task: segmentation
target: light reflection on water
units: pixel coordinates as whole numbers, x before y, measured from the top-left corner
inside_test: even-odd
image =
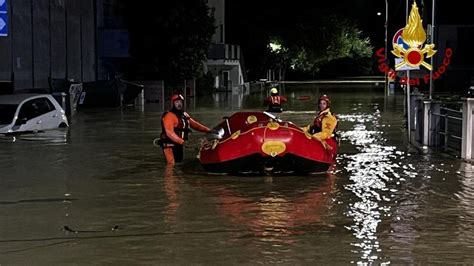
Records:
[[[457,234],[459,237],[459,241],[466,243],[474,243],[474,223],[472,222],[474,218],[474,167],[471,163],[466,163],[461,166],[458,172],[461,179],[461,184],[462,186],[459,192],[455,193],[455,198],[459,201],[458,206],[462,211],[462,216],[467,221],[459,224],[457,230]]]
[[[38,132],[34,133],[30,133],[10,135],[0,135],[0,143],[5,143],[21,141],[30,141],[36,143],[41,143],[44,145],[63,145],[67,144],[67,136],[68,128],[64,129],[57,129]]]
[[[381,114],[378,106],[374,105],[372,114],[361,113],[358,104],[353,110],[354,114],[340,116],[341,122],[349,122],[353,124],[352,128],[341,133],[343,141],[349,141],[358,151],[354,154],[342,154],[341,156],[345,162],[344,170],[348,172],[348,178],[352,181],[343,188],[355,194],[356,200],[348,205],[347,215],[354,220],[354,224],[347,226],[358,240],[352,244],[357,248],[353,251],[360,255],[360,263],[379,261],[381,263],[387,263],[391,261],[378,260],[382,251],[378,237],[378,227],[383,218],[392,216],[389,202],[393,201],[398,188],[391,188],[390,184],[393,180],[404,181],[406,176],[415,177],[413,166],[400,166],[397,161],[403,158],[404,152],[398,151],[396,147],[387,145],[381,127],[380,120]]]

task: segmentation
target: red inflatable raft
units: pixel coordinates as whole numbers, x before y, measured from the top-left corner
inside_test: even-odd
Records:
[[[207,171],[213,173],[228,173],[232,174],[243,173],[286,173],[305,174],[315,172],[325,172],[335,161],[338,145],[334,139],[328,139],[325,144],[313,138],[291,122],[281,120],[268,112],[238,112],[229,117],[225,117],[223,121],[213,129],[214,134],[208,134],[208,139],[202,142],[198,157],[203,168]]]

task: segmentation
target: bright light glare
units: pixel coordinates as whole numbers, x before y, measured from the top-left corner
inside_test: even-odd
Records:
[[[277,52],[281,50],[281,45],[279,44],[274,43],[270,43],[269,45],[271,50],[274,52]]]

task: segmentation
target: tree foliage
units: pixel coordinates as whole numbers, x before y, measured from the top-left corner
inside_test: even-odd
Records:
[[[176,81],[195,77],[199,72],[206,57],[211,38],[215,30],[214,19],[210,13],[207,5],[203,0],[165,1],[139,1],[125,0],[124,11],[130,35],[130,53],[134,62],[130,71],[143,78],[152,79],[160,79],[170,81]]]
[[[344,60],[350,64],[350,61],[360,61],[361,58],[366,58],[369,63],[372,53],[372,49],[369,39],[362,37],[362,32],[356,28],[352,22],[348,19],[342,19],[335,16],[326,16],[310,22],[299,24],[290,31],[283,32],[277,37],[271,37],[271,39],[279,39],[285,50],[284,54],[277,54],[271,51],[269,56],[275,58],[279,64],[283,64],[285,68],[289,67],[313,75],[320,73],[322,68],[333,62]]]
[[[256,1],[246,0],[234,1],[229,1],[229,7],[234,11],[229,14],[230,30],[227,35],[230,40],[241,44],[243,53],[250,69],[249,76],[253,78],[261,78],[269,68],[289,70],[293,73],[297,72],[309,77],[324,73],[328,66],[338,62],[342,64],[348,64],[347,71],[358,71],[359,64],[371,65],[372,48],[366,33],[359,30],[359,25],[365,26],[364,22],[370,18],[360,18],[360,14],[367,14],[368,5],[366,1],[341,0],[337,3],[325,1],[290,1],[278,2],[267,0]],[[267,44],[276,40],[287,50],[283,53],[276,53],[267,47]],[[370,24],[375,24],[372,19]]]

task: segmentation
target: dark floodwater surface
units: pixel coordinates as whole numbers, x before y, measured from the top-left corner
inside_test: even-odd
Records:
[[[201,133],[192,134],[184,162],[172,168],[166,168],[161,150],[152,145],[160,130],[161,106],[146,105],[143,113],[139,108],[86,110],[80,112],[73,118],[70,129],[30,135],[0,138],[0,265],[55,265],[78,264],[130,265],[143,264],[318,264],[322,265],[359,263],[376,264],[470,264],[474,262],[474,176],[472,165],[452,156],[417,149],[407,144],[403,116],[403,98],[399,96],[384,97],[383,93],[371,90],[329,90],[289,86],[284,90],[290,100],[282,117],[301,125],[311,122],[316,107],[315,98],[322,93],[329,93],[333,102],[332,110],[339,115],[342,140],[336,168],[332,173],[308,176],[248,177],[209,175],[202,170],[195,156]],[[233,94],[201,98],[188,104],[188,111],[197,119],[208,125],[217,124],[222,117],[240,109],[258,109],[263,95],[242,96]],[[300,96],[311,95],[311,100],[296,100]]]

